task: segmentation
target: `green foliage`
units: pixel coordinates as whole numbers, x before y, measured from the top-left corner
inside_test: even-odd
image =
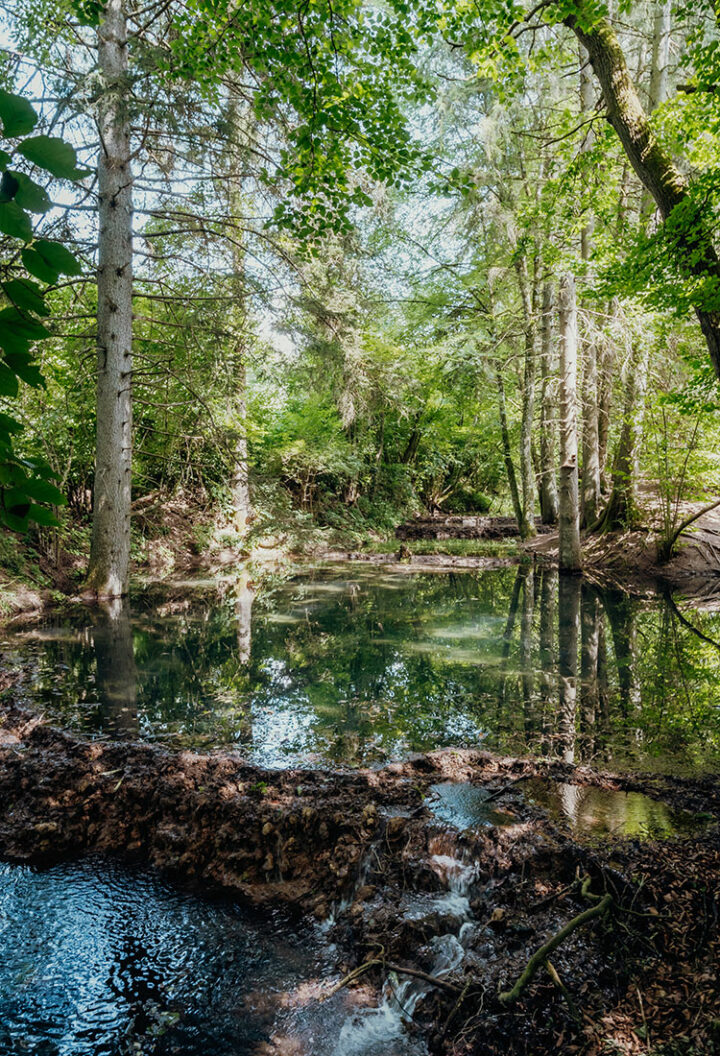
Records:
[[[44,290],[18,269],[18,241],[23,243],[20,253],[23,268],[40,281],[55,282],[61,273],[78,275],[81,269],[76,259],[64,246],[44,239],[35,239],[29,212],[44,214],[52,205],[47,191],[24,172],[9,168],[13,155],[19,155],[51,175],[74,179],[86,173],[77,167],[74,148],[56,137],[38,136],[26,138],[37,124],[37,115],[31,104],[19,95],[0,90],[0,118],[9,150],[3,150],[0,162],[4,170],[0,182],[0,230],[5,236],[0,260],[1,286],[7,305],[0,310],[0,397],[14,399],[18,397],[21,382],[37,390],[46,384],[33,355],[33,346],[51,335],[40,319],[49,315]],[[21,457],[15,454],[14,441],[22,432],[22,424],[11,414],[1,412],[0,417],[0,525],[23,532],[29,524],[54,525],[58,523],[48,507],[65,504],[65,498],[53,482],[54,474],[44,459]]]
[[[170,72],[203,85],[209,94],[216,92],[219,79],[226,74],[240,75],[249,69],[256,80],[253,104],[257,119],[275,122],[283,127],[287,141],[275,167],[264,166],[260,176],[270,185],[290,188],[274,209],[274,223],[309,242],[326,231],[350,232],[352,209],[371,204],[366,188],[369,180],[381,180],[398,187],[408,187],[417,172],[431,164],[418,143],[414,142],[398,102],[398,92],[407,100],[426,97],[431,89],[416,67],[417,31],[406,17],[399,21],[391,12],[353,0],[324,0],[302,7],[290,0],[274,0],[265,4],[228,5],[227,0],[193,0],[176,19]]]

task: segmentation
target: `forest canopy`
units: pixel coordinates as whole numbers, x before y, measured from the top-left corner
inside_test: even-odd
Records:
[[[144,510],[169,501],[211,514],[217,530],[242,545],[273,532],[323,531],[358,540],[390,531],[411,513],[510,513],[525,538],[558,521],[566,566],[581,563],[579,528],[598,533],[650,521],[668,555],[690,504],[710,503],[717,492],[717,376],[720,369],[720,272],[716,244],[720,184],[718,91],[720,34],[713,4],[561,2],[318,2],[62,3],[9,4],[2,21],[2,199],[0,206],[4,357],[0,379],[3,524],[32,530],[41,548],[61,545],[89,558],[88,585],[102,595],[126,592],[131,553],[151,528]]]

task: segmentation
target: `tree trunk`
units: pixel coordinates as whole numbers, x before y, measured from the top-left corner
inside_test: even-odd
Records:
[[[581,566],[581,555],[579,531],[579,500],[578,491],[576,386],[577,382],[577,313],[575,283],[573,275],[566,274],[561,277],[559,293],[560,367],[560,478],[559,501],[559,565],[562,570],[577,571]]]
[[[553,337],[552,317],[553,313],[553,291],[551,282],[547,279],[543,285],[541,356],[540,360],[541,378],[540,441],[539,445],[540,497],[541,520],[543,524],[556,524],[558,517],[558,502],[556,476],[556,440],[555,401],[553,397],[552,386],[553,362],[554,358],[552,341]]]
[[[232,403],[232,412],[235,434],[234,459],[230,484],[234,525],[240,533],[244,534],[252,518],[252,507],[249,480],[247,429],[247,388],[246,343],[247,312],[245,280],[245,256],[241,233],[236,226],[236,217],[242,216],[245,211],[240,178],[231,170],[228,180],[228,197],[229,211],[233,227],[231,244],[233,268],[231,322],[234,333],[234,345],[232,365],[235,388]],[[232,97],[229,109],[230,139],[232,154],[230,160],[231,168],[240,164],[244,153],[242,139],[242,122],[237,99]]]
[[[516,269],[523,308],[524,330],[525,342],[520,455],[520,463],[522,494],[522,509],[519,524],[521,539],[529,539],[535,535],[534,510],[535,481],[532,460],[532,434],[534,410],[535,363],[536,349],[536,330],[526,257],[518,256],[516,260]]]
[[[624,150],[637,175],[656,203],[662,219],[666,221],[677,205],[687,200],[689,195],[688,181],[655,137],[629,72],[622,49],[610,23],[604,19],[596,21],[588,16],[589,28],[585,28],[585,19],[572,14],[563,19],[588,51],[593,68],[601,86],[609,120],[618,135]],[[720,281],[720,262],[713,244],[713,233],[708,223],[704,227],[699,221],[697,209],[692,207],[692,237],[684,236],[681,229],[676,233],[674,249],[678,269],[689,276]],[[697,306],[695,311],[702,330],[716,375],[720,378],[720,313]]]
[[[586,526],[596,521],[601,498],[599,430],[598,347],[592,328],[586,325],[582,344],[583,356],[583,392],[582,399],[583,419],[582,442],[582,523]],[[591,76],[588,67],[588,55],[581,43],[579,47],[580,63],[580,86],[581,114],[583,118],[594,111],[594,101]],[[593,239],[595,222],[592,212],[588,209],[587,219],[581,231],[581,253],[583,261],[589,265],[594,247]],[[584,154],[593,148],[594,138],[591,127],[585,137],[582,148]]]
[[[633,527],[637,520],[637,456],[643,427],[649,358],[648,348],[637,342],[633,347],[627,370],[625,394],[621,432],[613,464],[612,489],[609,501],[599,524],[600,530],[608,532]]]
[[[102,84],[98,120],[101,145],[98,166],[98,208],[97,425],[93,526],[87,585],[100,597],[113,598],[127,594],[129,575],[132,448],[132,188],[127,39],[127,25],[123,0],[107,0],[98,31],[98,58]]]
[[[496,381],[498,393],[498,405],[501,429],[503,452],[508,482],[514,512],[520,531],[524,517],[512,455],[508,423],[504,383],[500,368],[496,363]]]

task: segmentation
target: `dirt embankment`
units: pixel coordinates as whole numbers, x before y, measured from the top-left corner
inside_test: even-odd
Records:
[[[203,890],[224,890],[252,904],[281,904],[323,919],[335,908],[334,934],[343,958],[339,973],[361,969],[355,981],[380,985],[391,969],[431,976],[413,1018],[435,1053],[464,1053],[649,1052],[662,1041],[685,1039],[674,1052],[714,1052],[720,1011],[718,918],[720,914],[720,841],[715,824],[700,836],[658,843],[616,840],[601,842],[578,839],[521,794],[524,779],[539,776],[564,783],[649,792],[672,805],[717,816],[720,796],[716,779],[698,781],[612,776],[568,765],[495,758],[484,752],[445,750],[373,771],[263,771],[230,754],[173,753],[143,744],[87,742],[53,728],[26,711],[9,706],[0,711],[0,854],[36,864],[96,851],[144,860]],[[426,795],[431,784],[468,782],[488,793],[507,821],[458,832],[434,816]],[[457,863],[464,863],[471,928],[455,968],[433,983],[433,937],[460,929],[452,903],[432,899],[449,888]],[[553,954],[553,966],[566,992],[542,969],[511,1007],[498,997],[514,983],[534,952],[567,923],[607,894],[611,909],[572,933]]]

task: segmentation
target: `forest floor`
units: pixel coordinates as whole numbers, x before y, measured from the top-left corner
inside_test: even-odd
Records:
[[[495,757],[482,751],[442,750],[376,770],[267,771],[246,764],[238,754],[173,753],[147,744],[84,740],[49,726],[38,716],[7,703],[0,707],[0,854],[39,866],[94,851],[147,862],[191,886],[226,892],[251,905],[277,905],[330,922],[337,953],[336,973],[311,987],[319,1002],[343,983],[375,1003],[388,976],[415,979],[424,991],[408,1027],[427,1039],[432,1054],[651,1054],[671,1056],[720,1052],[720,849],[718,780],[614,775],[568,764]],[[528,783],[566,790],[591,787],[609,794],[641,792],[663,802],[677,820],[677,837],[657,839],[584,836],[528,795]],[[432,803],[438,789],[472,790],[481,797],[482,820],[464,831],[443,819]],[[597,908],[551,954],[555,982],[543,967],[511,1005],[502,1000],[539,948],[582,913]],[[462,956],[441,973],[436,967],[433,938],[460,935]],[[466,904],[458,911],[452,893],[464,869]],[[264,1047],[267,1056],[296,1052],[284,1040]]]

